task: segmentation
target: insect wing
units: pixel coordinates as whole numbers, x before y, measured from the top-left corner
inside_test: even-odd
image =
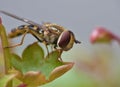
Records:
[[[29,24],[38,26],[41,30],[42,28],[42,26],[40,24],[36,23],[35,22],[25,18],[19,17],[15,15],[5,11],[1,10],[0,9],[0,13],[2,13],[6,15],[16,19]]]

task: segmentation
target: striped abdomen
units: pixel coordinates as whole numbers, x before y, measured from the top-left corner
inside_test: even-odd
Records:
[[[8,35],[9,38],[12,38],[20,36],[24,34],[25,33],[31,33],[28,31],[33,30],[37,32],[39,32],[40,29],[36,26],[32,25],[20,25],[22,26],[18,26],[17,28],[12,29],[10,33]]]

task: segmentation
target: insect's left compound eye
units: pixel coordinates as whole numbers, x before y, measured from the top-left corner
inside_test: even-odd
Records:
[[[65,31],[63,32],[62,32],[57,42],[58,46],[65,51],[66,51],[72,48],[72,47],[74,43],[74,35],[69,31]]]

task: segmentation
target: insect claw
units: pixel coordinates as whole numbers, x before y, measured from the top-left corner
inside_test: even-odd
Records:
[[[63,62],[62,57],[61,59],[61,55],[63,51],[62,49],[57,49],[59,53],[59,57],[58,60],[62,62]]]

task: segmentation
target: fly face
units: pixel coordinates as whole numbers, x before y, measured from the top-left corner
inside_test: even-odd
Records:
[[[64,51],[66,51],[70,50],[73,46],[74,43],[82,43],[80,41],[76,40],[74,35],[72,31],[67,30],[63,27],[59,25],[50,23],[47,23],[43,25],[47,28],[44,28],[49,31],[45,31],[44,35],[46,36],[45,38],[45,40],[47,36],[49,38],[47,41],[47,42],[51,42],[51,44],[55,44],[55,48],[58,47]],[[52,39],[52,43],[51,41]]]

